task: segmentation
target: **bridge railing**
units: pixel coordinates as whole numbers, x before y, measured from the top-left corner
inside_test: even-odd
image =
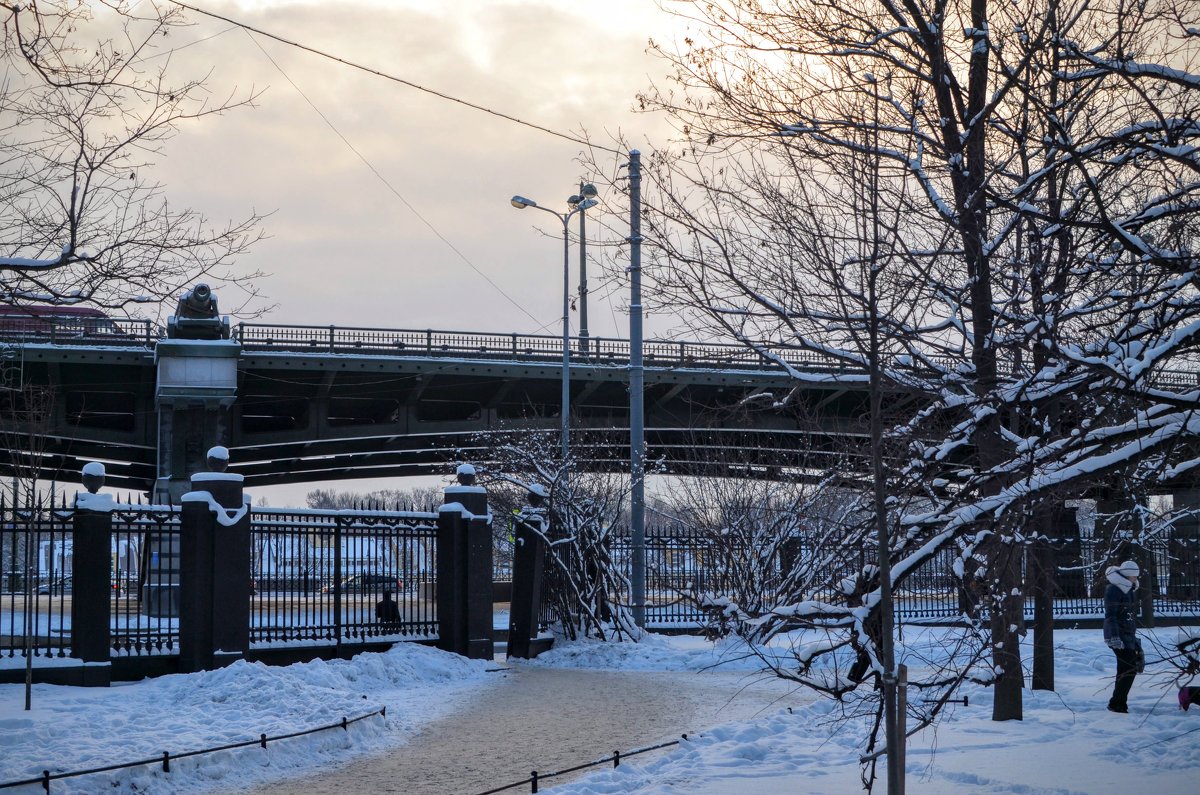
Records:
[[[500,334],[428,329],[388,329],[336,326],[298,326],[252,323],[241,323],[234,328],[234,337],[246,351],[261,351],[408,356],[442,356],[549,362],[562,361],[562,338],[556,335]],[[643,343],[643,356],[647,366],[741,369],[776,369],[779,365],[762,355],[738,345],[689,341],[648,340]],[[604,337],[570,337],[569,358],[578,364],[625,365],[631,357],[629,340]],[[837,360],[800,351],[789,351],[783,356],[790,362],[835,370],[844,369]]]
[[[21,323],[10,319],[0,322],[0,344],[39,344],[97,346],[150,347],[157,342],[160,335],[150,320],[83,316],[66,318],[50,318],[38,323]]]

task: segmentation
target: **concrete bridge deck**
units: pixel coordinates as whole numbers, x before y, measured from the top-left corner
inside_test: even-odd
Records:
[[[235,327],[236,390],[228,406],[227,446],[232,450],[232,471],[245,475],[247,486],[361,477],[405,476],[445,471],[447,462],[486,455],[482,434],[526,430],[556,431],[560,423],[562,360],[560,337],[447,331],[243,324]],[[667,471],[765,473],[771,468],[810,467],[863,438],[866,405],[862,372],[797,352],[781,352],[808,382],[786,407],[775,399],[798,385],[795,375],[769,357],[737,346],[654,340],[645,342],[645,403],[648,457]],[[11,342],[5,351],[2,376],[11,388],[0,402],[5,472],[39,463],[44,478],[73,479],[84,461],[101,460],[107,465],[110,485],[148,492],[158,473],[163,423],[160,339],[139,333]],[[584,466],[618,469],[628,461],[628,341],[599,338],[572,338],[569,362],[573,444]],[[176,398],[175,423],[204,425],[203,400],[188,409]],[[185,444],[206,448],[214,442],[194,435]]]

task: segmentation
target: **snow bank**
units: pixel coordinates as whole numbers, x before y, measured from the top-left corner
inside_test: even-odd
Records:
[[[961,793],[1090,793],[1149,792],[1164,795],[1194,793],[1200,777],[1200,756],[1194,752],[1200,732],[1200,714],[1179,711],[1175,698],[1175,669],[1162,659],[1180,635],[1176,629],[1140,632],[1150,653],[1147,673],[1137,678],[1130,700],[1130,715],[1116,715],[1105,710],[1116,666],[1098,631],[1057,631],[1056,692],[1024,691],[1024,721],[991,722],[991,690],[973,685],[964,689],[971,706],[956,706],[936,730],[925,730],[910,739],[907,754],[907,790],[925,795],[957,795]],[[751,791],[758,795],[804,792],[813,795],[849,795],[860,791],[858,759],[867,718],[844,720],[835,702],[821,700],[754,720],[727,724],[708,730],[666,753],[624,760],[620,768],[598,772],[553,791],[565,795],[604,795],[620,793],[683,793],[709,795]],[[897,652],[914,662],[937,646],[938,630],[906,630]],[[682,643],[673,657],[668,648],[656,649],[656,664],[691,671],[698,653]],[[606,667],[613,661],[614,651],[592,653],[591,658]],[[570,662],[581,666],[588,655],[581,645]],[[882,780],[875,791],[887,791]],[[671,647],[675,639],[659,639]]]
[[[460,699],[487,681],[487,661],[474,661],[414,644],[399,644],[386,653],[365,653],[345,661],[317,661],[280,667],[240,661],[216,671],[170,676],[107,688],[81,688],[38,685],[33,689],[33,711],[24,712],[24,686],[0,684],[0,782],[35,777],[43,770],[71,771],[195,750],[312,728],[387,707],[387,716],[360,721],[348,731],[334,730],[268,744],[266,751],[255,747],[173,761],[170,775],[153,766],[53,782],[53,793],[109,791],[172,793],[276,779],[324,765],[343,764],[354,755],[399,743],[423,723],[446,712]]]

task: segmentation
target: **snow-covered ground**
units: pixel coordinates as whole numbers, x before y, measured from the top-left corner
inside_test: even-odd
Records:
[[[403,744],[426,722],[471,704],[490,680],[492,664],[466,660],[415,645],[402,645],[385,654],[363,654],[351,661],[318,662],[275,668],[241,662],[220,671],[168,677],[104,689],[35,686],[32,712],[23,712],[23,687],[0,685],[0,782],[35,776],[43,769],[77,769],[212,746],[334,722],[388,705],[387,718],[370,718],[349,728],[234,751],[174,761],[167,777],[154,767],[54,782],[52,792],[186,792],[239,789],[344,763],[358,756]],[[990,691],[969,687],[970,707],[957,707],[940,726],[913,737],[908,750],[908,791],[916,793],[1149,793],[1173,795],[1200,791],[1200,708],[1180,712],[1169,667],[1150,656],[1150,668],[1135,684],[1127,716],[1105,711],[1115,665],[1097,630],[1057,632],[1057,693],[1026,691],[1024,722],[990,722]],[[632,759],[553,790],[565,793],[809,793],[839,795],[859,792],[860,733],[856,724],[838,725],[836,708],[826,700],[805,698],[754,719],[711,727],[674,748]],[[687,677],[714,666],[750,672],[757,664],[735,643],[714,645],[697,638],[652,636],[640,644],[565,643],[528,665],[616,670],[675,671]],[[940,630],[916,631],[906,630],[906,644],[937,645]],[[1142,631],[1147,647],[1172,643],[1177,630]]]

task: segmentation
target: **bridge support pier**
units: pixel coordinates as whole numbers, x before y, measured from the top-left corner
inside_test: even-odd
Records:
[[[155,355],[157,368],[156,405],[158,418],[157,477],[152,498],[158,504],[178,504],[183,494],[190,490],[190,475],[206,470],[205,459],[207,450],[216,445],[228,446],[230,442],[230,409],[237,396],[237,364],[242,348],[237,342],[221,341],[168,339],[158,342]]]

